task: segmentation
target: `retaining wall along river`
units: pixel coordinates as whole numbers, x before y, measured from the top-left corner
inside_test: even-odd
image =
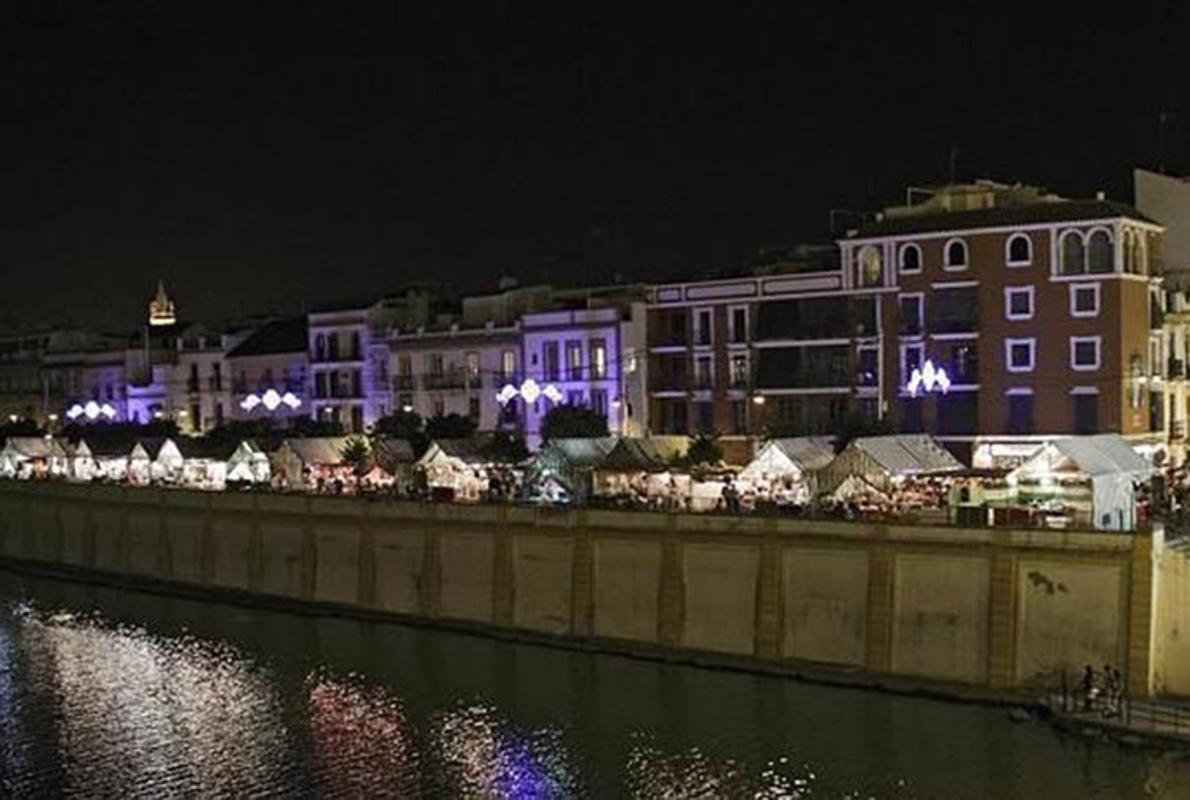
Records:
[[[940,528],[769,518],[411,503],[290,495],[211,493],[114,486],[3,482],[0,486],[0,558],[229,592],[242,592],[496,631],[547,636],[601,648],[965,693],[1007,694],[1056,684],[1063,669],[1076,679],[1085,664],[1119,666],[1132,695],[1190,691],[1190,625],[1184,610],[1190,579],[1179,554],[1162,550],[1161,534]],[[1163,579],[1170,599],[1160,603]]]

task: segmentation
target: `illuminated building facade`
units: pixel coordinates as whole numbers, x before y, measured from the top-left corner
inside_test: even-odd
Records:
[[[271,321],[260,326],[226,353],[225,364],[230,391],[227,412],[232,420],[243,421],[269,419],[281,427],[292,419],[311,415],[308,391],[308,332],[306,316]],[[280,400],[288,395],[293,399],[289,403]]]

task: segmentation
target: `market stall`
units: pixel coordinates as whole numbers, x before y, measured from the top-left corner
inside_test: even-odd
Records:
[[[353,467],[345,461],[344,454],[349,441],[348,437],[313,437],[285,439],[270,457],[272,478],[276,488],[326,491],[340,491],[354,479]]]
[[[750,492],[778,505],[803,505],[808,503],[814,495],[817,473],[829,465],[835,458],[832,439],[828,437],[773,438],[764,444],[753,459],[738,475],[739,491],[745,495]]]
[[[948,451],[927,434],[902,434],[896,435],[857,438],[851,441],[835,459],[818,473],[818,492],[820,497],[838,503],[851,501],[868,503],[870,511],[896,515],[902,515],[946,508],[950,479],[965,469]]]
[[[1032,522],[1052,527],[1083,525],[1103,530],[1133,530],[1137,523],[1137,487],[1151,478],[1155,469],[1116,433],[1066,438],[1047,443],[1007,477],[1011,506],[1029,514]]]
[[[212,491],[223,490],[226,486],[230,461],[241,446],[233,442],[182,437],[168,440],[159,451],[158,460],[166,482],[181,485],[189,488]],[[177,462],[177,455],[181,457],[180,466]]]
[[[375,488],[387,488],[407,492],[412,485],[414,466],[416,460],[413,448],[410,442],[404,439],[385,437],[374,437],[371,442],[373,457],[373,467],[366,479],[374,482]]]
[[[226,484],[262,484],[267,485],[271,479],[271,466],[268,454],[263,450],[252,440],[244,440],[237,445],[234,451],[228,459],[226,469]]]
[[[639,507],[685,509],[689,507],[692,479],[684,471],[674,469],[674,465],[687,454],[691,440],[684,436],[650,436],[618,439],[601,464],[594,470],[593,495],[606,501],[627,507]]]
[[[555,504],[584,502],[590,494],[593,473],[605,460],[616,444],[615,437],[597,437],[593,438],[563,438],[547,441],[529,463],[526,470],[525,486],[526,500]]]
[[[70,467],[68,454],[63,441],[47,436],[39,437],[9,437],[0,451],[0,476],[25,480],[38,478],[63,477],[67,475]]]
[[[491,488],[492,473],[495,467],[486,453],[491,440],[483,437],[474,437],[467,439],[442,439],[433,441],[414,466],[424,477],[432,498],[447,501],[476,502],[484,498]],[[507,481],[509,477],[499,477],[498,484]]]
[[[85,481],[118,482],[124,481],[128,475],[130,454],[135,443],[127,438],[100,437],[80,440],[74,445],[71,457],[71,473],[74,480]]]

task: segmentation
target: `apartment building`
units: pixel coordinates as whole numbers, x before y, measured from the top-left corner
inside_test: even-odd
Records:
[[[0,334],[0,421],[9,421],[13,418],[31,420],[44,425],[50,412],[46,409],[47,389],[42,368],[42,359],[51,339],[52,331],[48,330],[11,331]]]
[[[393,400],[389,379],[389,332],[395,327],[424,325],[429,318],[430,292],[422,288],[410,288],[403,293],[386,297],[376,302],[325,305],[308,315],[308,329],[312,411],[316,419],[340,422],[351,432],[361,433],[371,428],[377,420],[391,412]]]
[[[281,425],[295,418],[311,416],[311,399],[309,395],[308,329],[306,316],[269,321],[260,326],[227,352],[225,359],[227,379],[230,383],[230,394],[227,409],[230,419],[240,421],[267,419]]]
[[[172,377],[169,381],[169,412],[176,421],[182,434],[200,435],[223,424],[231,418],[232,380],[226,361],[226,354],[251,334],[251,329],[223,330],[207,324],[199,323],[186,326],[179,333],[176,341],[177,355]]]
[[[839,261],[835,246],[796,248],[778,252],[738,277],[660,284],[650,290],[647,315],[649,423],[653,433],[691,434],[711,430],[732,438],[763,434],[769,428],[808,433],[833,432],[853,407],[862,407],[877,416],[883,376],[879,356],[881,298],[893,290],[879,281],[854,286]]]
[[[928,431],[979,463],[1012,459],[1040,440],[1065,435],[1114,430],[1139,443],[1161,444],[1164,440],[1161,226],[1132,207],[1103,199],[1067,200],[1034,187],[983,182],[940,187],[921,202],[890,208],[839,242],[847,287],[883,286],[880,335],[868,360],[881,364],[883,409],[902,431]]]

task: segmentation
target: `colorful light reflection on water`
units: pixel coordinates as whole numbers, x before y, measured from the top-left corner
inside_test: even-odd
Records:
[[[0,573],[0,797],[239,797],[252,796],[545,798],[574,796],[807,798],[814,797],[1186,797],[1190,769],[1185,762],[1062,739],[1042,725],[1013,725],[1001,710],[803,685],[795,682],[531,647],[427,630],[252,611]]]

